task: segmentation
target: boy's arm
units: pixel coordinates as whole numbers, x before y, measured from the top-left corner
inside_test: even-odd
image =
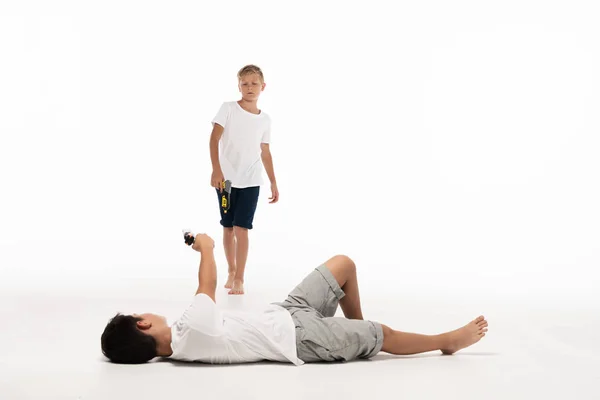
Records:
[[[270,199],[272,204],[278,201],[279,195],[273,164],[272,156],[269,145],[268,143],[261,143],[261,158],[267,174],[271,184],[272,197]]]
[[[210,154],[211,161],[213,172],[211,178],[211,186],[217,188],[221,188],[221,184],[224,180],[223,173],[220,165],[219,158],[219,142],[223,133],[224,129],[220,124],[214,123],[209,142]]]
[[[203,293],[207,295],[215,302],[215,294],[217,283],[217,279],[216,262],[214,256],[214,241],[207,235],[203,234],[199,234],[195,236],[195,241],[191,248],[201,253],[201,257],[198,275],[198,280],[199,284],[197,289],[196,294]]]
[[[272,157],[268,143],[261,143],[261,158],[269,179],[272,185],[276,184],[276,180],[274,172],[273,162]]]

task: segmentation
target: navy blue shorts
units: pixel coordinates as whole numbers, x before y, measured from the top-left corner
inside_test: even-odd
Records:
[[[230,228],[236,226],[248,229],[253,229],[253,221],[258,201],[260,188],[258,185],[254,187],[242,188],[231,188],[230,201],[230,207],[226,214],[221,206],[221,193],[219,189],[215,189],[217,193],[219,208],[221,217],[220,224],[224,227]]]

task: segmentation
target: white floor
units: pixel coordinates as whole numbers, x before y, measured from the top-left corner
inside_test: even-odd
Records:
[[[2,298],[0,341],[3,345],[0,361],[0,398],[4,400],[31,399],[157,399],[161,397],[211,399],[219,398],[268,399],[345,398],[357,399],[392,398],[438,399],[443,398],[478,399],[599,399],[600,360],[597,331],[600,326],[599,314],[592,311],[538,309],[534,312],[512,306],[504,308],[499,302],[485,301],[490,327],[489,335],[476,345],[451,357],[432,353],[408,357],[395,357],[382,353],[372,360],[338,364],[313,364],[300,367],[271,363],[235,366],[212,366],[179,364],[161,361],[139,366],[112,365],[104,360],[99,349],[100,333],[108,318],[116,311],[158,311],[170,316],[175,315],[183,304],[176,300],[119,300],[93,294],[87,295],[63,293],[50,296],[41,293],[11,294]],[[467,321],[474,314],[464,302],[440,301],[437,305],[416,296],[383,297],[364,289],[363,298],[366,313],[376,314],[381,321],[400,329],[430,333],[453,328]],[[222,290],[217,297],[225,307],[245,307],[270,296],[268,292],[231,299]]]

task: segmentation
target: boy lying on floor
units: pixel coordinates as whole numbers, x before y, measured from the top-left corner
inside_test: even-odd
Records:
[[[101,338],[102,353],[112,362],[133,364],[147,362],[156,357],[163,357],[184,361],[223,364],[256,362],[264,360],[292,363],[296,365],[312,362],[334,362],[373,357],[381,351],[397,355],[406,355],[439,350],[444,354],[452,354],[477,342],[486,335],[488,324],[482,315],[457,330],[437,335],[425,335],[398,331],[378,322],[363,319],[355,264],[349,257],[340,255],[334,256],[311,272],[301,283],[292,290],[284,301],[265,305],[260,311],[219,310],[215,302],[217,275],[214,254],[214,241],[207,234],[197,234],[189,239],[194,239],[192,248],[200,253],[199,286],[191,304],[173,325],[169,326],[165,317],[153,314],[116,315],[107,324]],[[345,317],[334,317],[339,303]]]

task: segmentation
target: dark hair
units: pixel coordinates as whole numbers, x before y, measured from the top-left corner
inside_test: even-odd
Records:
[[[147,362],[157,356],[157,343],[155,338],[140,331],[137,327],[137,322],[143,319],[117,313],[107,324],[101,337],[101,346],[103,354],[110,360],[115,363],[130,364],[138,364]]]

